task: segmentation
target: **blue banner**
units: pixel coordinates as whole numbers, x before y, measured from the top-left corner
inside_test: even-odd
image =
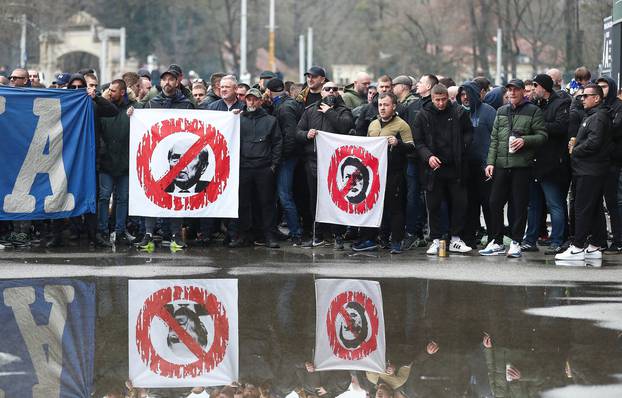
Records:
[[[95,284],[75,280],[61,279],[47,279],[45,280],[19,280],[0,283],[0,376],[0,396],[7,398],[90,398],[93,375],[95,314]]]
[[[95,213],[96,197],[94,115],[92,99],[88,97],[85,90],[35,89],[0,87],[0,157],[3,171],[0,175],[0,220],[26,220],[64,218],[87,213]]]

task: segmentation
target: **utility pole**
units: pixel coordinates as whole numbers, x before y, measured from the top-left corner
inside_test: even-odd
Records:
[[[241,20],[240,43],[240,81],[249,85],[250,81],[250,75],[247,68],[247,0],[241,0]]]
[[[276,72],[275,42],[275,0],[270,0],[269,9],[269,62],[270,68],[272,72]]]
[[[313,67],[313,28],[309,26],[308,30],[307,39],[307,69],[309,69],[312,65]]]
[[[497,32],[497,37],[496,42],[497,46],[496,65],[496,71],[495,84],[497,85],[501,85],[501,81],[502,49],[502,29],[498,27]]]
[[[300,83],[304,83],[305,79],[304,75],[306,71],[305,70],[305,39],[304,35],[299,35],[299,81]]]
[[[26,38],[27,30],[27,18],[26,14],[22,14],[20,21],[21,27],[20,50],[20,67],[26,68],[27,60]]]

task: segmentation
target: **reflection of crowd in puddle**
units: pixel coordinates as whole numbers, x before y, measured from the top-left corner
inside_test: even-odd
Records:
[[[612,358],[620,349],[620,335],[610,330],[595,328],[583,321],[532,316],[522,313],[522,309],[568,305],[570,297],[590,294],[582,287],[511,287],[487,286],[417,280],[383,282],[387,350],[386,357],[388,362],[385,373],[357,371],[315,371],[311,360],[315,335],[313,292],[313,285],[298,278],[288,277],[277,284],[284,289],[267,289],[276,282],[240,280],[240,291],[247,291],[254,285],[256,295],[240,295],[240,371],[240,384],[220,388],[157,390],[133,389],[132,393],[120,390],[111,397],[272,398],[334,398],[346,392],[351,398],[488,397],[535,397],[545,390],[573,384],[606,384],[612,382],[611,375],[621,372]]]

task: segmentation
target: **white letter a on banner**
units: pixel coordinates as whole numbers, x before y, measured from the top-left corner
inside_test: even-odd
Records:
[[[73,210],[75,205],[73,194],[67,192],[67,179],[62,155],[63,149],[63,130],[61,120],[61,105],[59,99],[47,98],[35,98],[33,106],[33,112],[39,119],[34,135],[25,159],[19,173],[11,194],[6,195],[3,206],[4,213],[32,213],[35,209],[36,199],[30,192],[37,173],[48,173],[52,194],[45,197],[43,210],[47,213],[69,211]],[[45,148],[49,141],[48,154],[43,153]]]

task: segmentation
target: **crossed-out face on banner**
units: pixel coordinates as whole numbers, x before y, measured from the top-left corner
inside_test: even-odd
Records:
[[[385,365],[385,354],[384,321],[380,286],[378,282],[357,280],[320,279],[316,281],[316,342],[314,362],[316,370],[334,370],[338,369],[353,370],[363,370],[375,372],[383,372]]]
[[[388,156],[386,137],[353,137],[323,132],[319,132],[316,137],[318,177],[318,190],[316,212],[316,221],[356,226],[379,227],[382,217]]]
[[[237,280],[172,280],[144,281],[129,282],[129,338],[130,378],[136,387],[186,387],[228,384],[238,379],[237,306]]]
[[[156,217],[237,217],[239,161],[239,116],[231,113],[199,110],[146,109],[135,111],[131,120],[129,214]]]

